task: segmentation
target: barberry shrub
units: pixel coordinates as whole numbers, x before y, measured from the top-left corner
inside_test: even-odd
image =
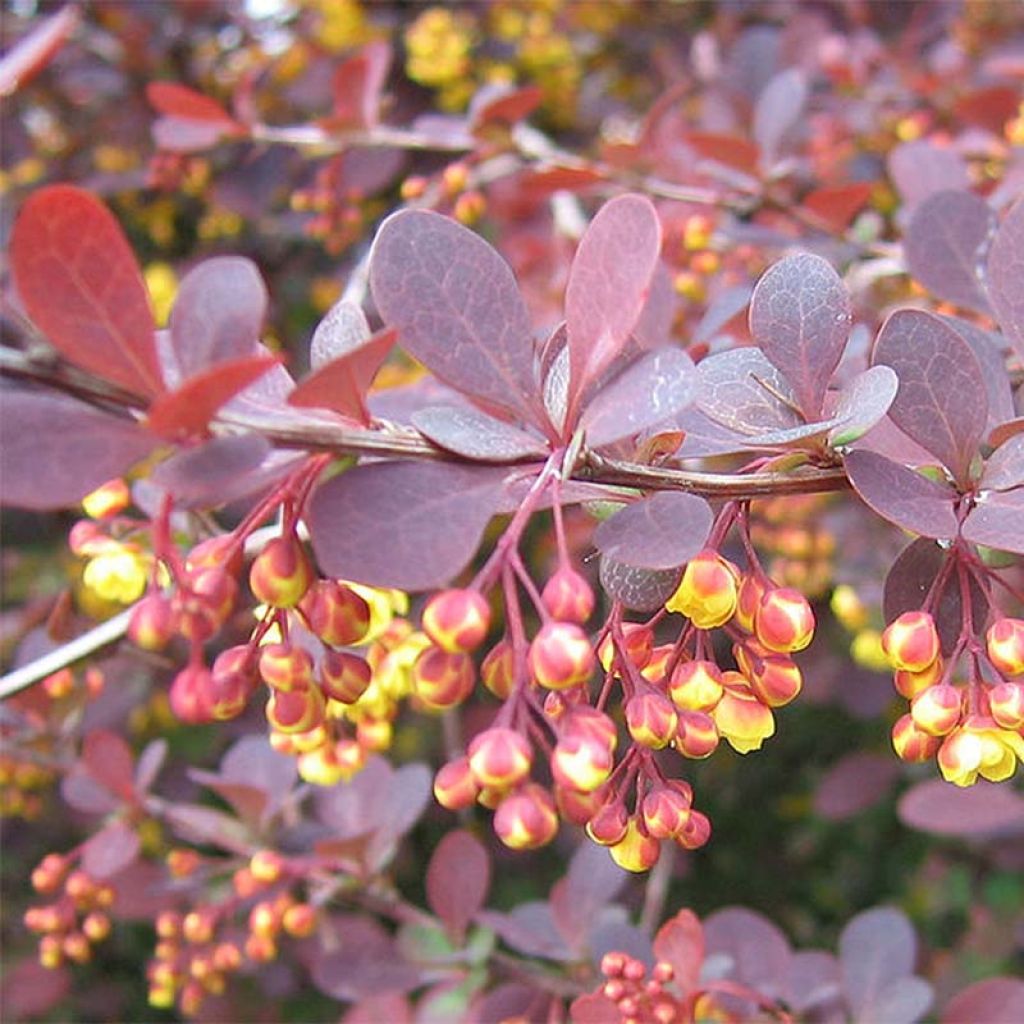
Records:
[[[11,195],[0,407],[3,498],[19,541],[32,512],[75,509],[43,556],[11,546],[10,672],[2,679],[1,809],[20,820],[4,884],[32,889],[20,909],[33,954],[4,966],[2,999],[10,1019],[94,1012],[96,980],[121,953],[138,969],[101,1013],[229,1019],[689,1021],[704,1020],[1014,1020],[1024,1015],[1013,934],[1022,803],[1013,786],[1024,751],[1024,209],[1019,59],[1024,23],[1010,5],[862,10],[743,8],[507,1],[450,8],[287,0],[241,13],[208,5],[54,11],[29,22],[0,65],[14,142],[0,185]],[[79,114],[109,127],[152,122],[152,147],[84,133]],[[920,957],[918,934],[961,955]],[[131,940],[146,931],[144,965]]]

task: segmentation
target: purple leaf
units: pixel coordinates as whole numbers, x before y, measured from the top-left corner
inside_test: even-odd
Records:
[[[914,533],[933,538],[950,539],[957,535],[958,525],[955,509],[956,493],[950,486],[925,477],[916,471],[870,451],[854,450],[846,455],[844,462],[851,484],[864,502],[883,518]]]
[[[47,1016],[67,995],[71,987],[71,974],[65,967],[50,968],[42,966],[35,955],[12,964],[10,951],[0,986],[0,1002],[5,1018],[11,1021],[26,1021]]]
[[[1024,797],[1001,785],[980,781],[968,788],[958,787],[941,779],[929,779],[915,785],[902,795],[897,808],[899,817],[904,825],[921,831],[945,836],[982,839],[1024,834]]]
[[[79,23],[81,12],[76,6],[69,5],[35,23],[33,28],[14,43],[0,59],[0,96],[7,98],[29,81],[50,62]],[[15,1013],[13,1017],[22,1017]]]
[[[980,481],[980,487],[987,490],[1005,491],[1024,485],[1024,433],[1012,436],[993,452],[986,461]]]
[[[0,395],[0,477],[3,481],[2,498],[4,504],[36,509],[46,509],[73,505],[97,487],[114,477],[121,475],[155,448],[159,441],[131,420],[119,418],[71,399],[42,393],[4,389]]]
[[[711,301],[691,337],[691,343],[696,345],[710,340],[731,320],[742,312],[749,304],[753,290],[747,285],[736,285],[725,290]]]
[[[838,950],[847,1000],[855,1020],[893,1020],[893,1024],[901,1024],[917,1019],[917,1015],[888,1017],[883,1010],[885,1001],[882,997],[889,986],[913,974],[917,952],[917,942],[914,930],[906,916],[896,908],[880,907],[861,912],[847,924],[839,938]],[[924,1012],[930,1002],[930,995],[920,1013]]]
[[[833,954],[813,950],[795,952],[791,959],[789,976],[786,983],[787,1003],[796,1011],[801,1019],[818,1021],[845,1020],[845,1015],[841,1012],[842,994],[839,964]]]
[[[699,386],[696,407],[712,420],[740,434],[756,435],[774,431],[802,428],[806,425],[795,408],[796,400],[786,380],[758,348],[744,347],[726,351],[706,358],[698,364]]]
[[[662,348],[642,356],[602,388],[587,404],[580,418],[580,424],[585,430],[587,443],[594,448],[631,436],[665,421],[684,408],[693,400],[697,379],[692,360],[679,348]]]
[[[477,923],[495,932],[503,942],[520,953],[552,960],[569,962],[575,959],[576,954],[568,946],[558,930],[550,905],[545,901],[531,901],[520,904],[507,913],[495,911],[482,911],[476,915]]]
[[[440,447],[469,459],[486,462],[516,462],[531,458],[543,458],[548,449],[543,439],[488,415],[471,406],[431,406],[412,413],[412,424],[432,442]]]
[[[840,391],[833,418],[839,423],[830,431],[829,440],[832,446],[848,445],[861,437],[886,415],[898,391],[899,381],[894,371],[887,366],[874,366],[857,375]]]
[[[870,1017],[862,1018],[884,1021],[888,1024],[913,1024],[925,1016],[934,999],[934,992],[931,984],[922,978],[911,976],[896,979],[885,986],[873,999]]]
[[[186,378],[224,362],[256,354],[268,301],[267,291],[256,265],[244,257],[224,256],[203,260],[182,279],[169,319],[169,330],[182,374]]]
[[[432,774],[425,764],[417,762],[404,765],[390,774],[382,806],[378,810],[380,821],[367,847],[365,858],[368,869],[372,872],[379,872],[394,855],[398,842],[416,823],[432,800]]]
[[[347,1009],[338,1024],[380,1024],[383,1020],[391,1024],[413,1024],[412,1008],[407,997],[397,992],[387,992],[379,994],[366,996]]]
[[[885,623],[891,622],[904,612],[921,608],[945,562],[946,553],[937,543],[920,537],[904,548],[891,567],[885,581],[883,601]],[[945,654],[949,654],[955,643],[961,627],[962,617],[960,590],[956,574],[951,573],[937,595],[931,609]],[[971,581],[972,610],[975,622],[982,622],[987,614],[988,600],[976,583]]]
[[[785,258],[772,266],[757,283],[750,304],[750,328],[753,337],[771,363],[784,375],[805,415],[812,420],[820,416],[825,391],[844,350],[851,323],[850,300],[844,284],[830,264],[814,254],[802,253]]]
[[[680,911],[660,928],[654,940],[653,949],[656,959],[669,963],[673,969],[673,979],[685,999],[697,986],[705,954],[705,941],[702,927],[698,918],[692,911],[684,909]]]
[[[943,321],[953,328],[970,347],[978,362],[988,395],[988,416],[986,428],[990,435],[989,444],[997,443],[990,439],[995,428],[1011,419],[1015,416],[1011,382],[1006,364],[1005,339],[1001,335],[984,330],[976,325],[957,317],[943,316]]]
[[[674,289],[671,276],[663,263],[659,263],[653,274],[647,300],[632,332],[633,339],[641,349],[652,350],[673,344],[672,331],[678,303],[678,297]]]
[[[374,241],[369,275],[374,299],[385,323],[400,330],[400,343],[445,382],[493,407],[543,426],[544,421],[535,392],[533,344],[527,312],[510,267],[482,238],[454,221],[433,212],[405,210],[385,219]]]
[[[137,832],[122,821],[113,821],[91,837],[83,844],[81,865],[92,877],[103,879],[111,877],[134,861],[139,853],[140,841]]]
[[[748,985],[769,998],[783,997],[782,985],[788,971],[792,953],[786,937],[775,925],[762,915],[741,907],[730,907],[714,913],[704,921],[704,932],[707,956],[724,955],[730,962],[729,977]]]
[[[634,567],[603,555],[600,561],[599,576],[601,584],[610,597],[621,602],[625,608],[642,612],[654,611],[662,606],[674,592],[678,585],[682,572],[680,568],[655,570]]]
[[[462,944],[467,926],[484,904],[490,884],[490,862],[485,848],[473,835],[463,829],[447,833],[436,848],[427,867],[426,878],[426,890],[428,905],[441,919],[456,943]]]
[[[919,310],[905,309],[894,312],[885,322],[877,338],[872,359],[873,364],[889,365],[899,376],[900,388],[888,414],[898,427],[939,459],[960,482],[964,482],[986,427],[988,408],[987,392],[978,361],[970,347],[958,334],[937,316]]]
[[[149,742],[140,754],[136,766],[133,786],[135,791],[141,794],[148,792],[165,762],[169,747],[167,741],[161,737]]]
[[[646,932],[628,922],[625,908],[618,906],[610,906],[603,909],[590,933],[588,944],[591,962],[597,968],[606,952],[619,951],[645,964],[649,968],[653,966],[653,957],[651,941]]]
[[[989,299],[1004,332],[1015,348],[1019,357],[1024,358],[1024,289],[1020,286],[1024,276],[1024,199],[1020,199],[1011,209],[1001,224],[990,249],[987,270]]]
[[[974,507],[966,518],[961,531],[964,538],[977,544],[1019,554],[1024,554],[1024,488],[1019,487],[1011,491],[991,491],[979,493],[976,498]]]
[[[232,815],[197,804],[177,802],[166,809],[166,820],[178,836],[187,841],[200,844],[211,844],[230,851],[241,852],[249,848],[252,840],[247,827]]]
[[[419,970],[401,958],[393,941],[379,924],[371,919],[349,915],[335,919],[332,931],[334,942],[329,949],[319,946],[311,967],[311,979],[320,991],[338,1000],[353,1001],[383,993],[402,994],[417,987],[423,982]]]
[[[601,523],[594,532],[593,542],[605,556],[635,568],[661,570],[682,566],[702,548],[712,525],[713,514],[706,500],[694,495],[663,490],[627,506]]]
[[[570,417],[584,389],[612,363],[633,330],[645,305],[660,253],[661,227],[653,204],[645,197],[630,194],[617,197],[604,205],[594,218],[580,242],[570,270],[565,302],[570,355]]]
[[[120,806],[120,801],[95,779],[81,764],[76,764],[61,780],[61,797],[70,807],[87,814],[107,814]]]
[[[386,462],[358,466],[328,481],[313,494],[306,517],[319,567],[327,574],[368,584],[412,590],[425,590],[445,585],[465,567],[475,552],[485,527],[502,498],[503,469],[413,462]]]
[[[496,1021],[519,1020],[529,1021],[535,1019],[538,1011],[550,1004],[550,996],[545,991],[520,982],[506,982],[497,985],[486,992],[480,1000],[472,1006],[463,1024],[492,1024]],[[605,1024],[607,1017],[602,1020],[587,1018],[588,1024]],[[581,1000],[590,999],[584,995],[573,1003],[573,1007]],[[606,1000],[605,1005],[615,1006]]]
[[[889,174],[904,200],[905,209],[910,210],[936,192],[947,190],[967,190],[970,183],[966,164],[962,157],[951,148],[937,146],[925,140],[917,140],[899,144],[890,151],[887,162]]]
[[[622,1018],[618,1006],[600,992],[582,994],[572,1001],[569,1009],[571,1024],[609,1024]]]
[[[587,938],[601,910],[614,899],[628,878],[625,872],[612,861],[601,847],[589,842],[580,844],[573,855],[567,874],[552,887],[549,900],[558,930],[574,949],[581,951],[585,948]]]
[[[134,794],[134,758],[130,746],[119,734],[103,729],[96,729],[86,735],[81,754],[82,763],[91,776],[111,793],[123,800],[130,800]]]
[[[1008,1022],[1024,1020],[1024,981],[1018,978],[1006,977],[992,977],[970,985],[953,996],[946,1005],[939,1019],[941,1024],[962,1024],[969,1021]]]
[[[948,190],[934,193],[916,207],[904,236],[905,256],[909,272],[939,298],[970,310],[988,314],[989,308],[982,282],[986,253],[996,226],[994,213],[985,201],[968,192]]]
[[[819,783],[814,795],[814,812],[829,821],[844,821],[873,806],[888,795],[900,773],[899,764],[890,756],[861,751],[843,756],[832,766]]]
[[[753,136],[761,150],[761,169],[766,172],[775,164],[782,141],[787,134],[798,122],[803,112],[808,94],[808,87],[804,73],[796,68],[789,68],[774,75],[768,82],[756,101],[753,118]]]
[[[370,338],[372,333],[364,313],[358,305],[342,299],[331,308],[316,327],[310,345],[310,365],[314,370],[353,349],[357,348]]]
[[[347,785],[315,790],[314,799],[317,818],[331,829],[337,838],[348,839],[368,834],[377,828],[390,785],[393,772],[386,761],[379,757],[371,757],[364,768]]]

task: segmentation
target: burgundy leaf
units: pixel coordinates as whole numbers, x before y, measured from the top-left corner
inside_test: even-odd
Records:
[[[530,901],[516,906],[510,912],[482,911],[476,915],[477,923],[495,932],[503,942],[515,950],[528,956],[536,956],[551,960],[571,962],[577,957],[562,937],[556,925],[551,906],[545,901]]]
[[[405,210],[390,216],[379,229],[372,250],[370,278],[374,300],[385,323],[399,330],[400,344],[445,382],[495,408],[542,425],[533,370],[533,344],[527,311],[509,266],[483,239],[453,220],[432,212]]]
[[[426,880],[427,903],[443,922],[457,945],[463,942],[467,926],[484,904],[490,884],[490,862],[485,848],[472,834],[464,830],[455,830],[446,834],[436,848],[427,867]]]
[[[366,406],[366,394],[376,374],[395,342],[397,332],[393,329],[386,329],[372,336],[357,346],[349,348],[341,355],[321,365],[311,374],[298,384],[288,397],[288,403],[294,406],[328,409],[366,426],[370,424],[370,416]]]
[[[949,485],[932,480],[909,468],[870,451],[855,450],[847,454],[844,461],[851,484],[861,499],[879,515],[898,526],[925,537],[951,539],[957,535],[958,525],[955,509],[956,493]]]
[[[334,359],[360,346],[370,338],[371,331],[363,310],[356,304],[342,299],[328,311],[316,327],[310,345],[310,365],[315,370]]]
[[[586,949],[589,937],[601,910],[613,901],[627,880],[627,874],[610,859],[602,848],[592,843],[586,842],[580,844],[574,853],[567,874],[552,887],[549,900],[557,928],[571,946],[581,952]]]
[[[83,764],[89,774],[114,795],[123,800],[130,800],[134,793],[134,759],[131,749],[123,738],[117,734],[106,730],[94,730],[85,737],[81,756]]]
[[[661,607],[677,588],[682,572],[680,568],[655,570],[634,567],[602,555],[599,571],[601,585],[610,597],[621,602],[625,608],[642,612],[651,612]]]
[[[312,497],[306,517],[319,566],[325,574],[375,585],[422,591],[447,584],[469,562],[489,521],[502,497],[503,469],[413,462],[388,462],[358,466],[320,486]]]
[[[571,1024],[609,1024],[620,1019],[619,1006],[600,992],[593,992],[576,997],[570,1005],[569,1010]]]
[[[704,933],[707,956],[724,955],[730,960],[729,977],[748,985],[769,998],[783,997],[782,984],[787,975],[792,954],[788,941],[776,926],[760,914],[741,907],[731,907],[716,912],[704,920]]]
[[[842,1021],[846,1019],[842,1009],[842,993],[839,963],[832,954],[812,950],[795,952],[790,960],[790,971],[785,988],[788,994],[787,1003],[800,1014],[800,1019],[828,1021]]]
[[[215,100],[186,86],[171,81],[154,81],[149,83],[146,88],[147,99],[157,112],[169,116],[184,119],[222,123],[226,128],[239,127],[238,122]]]
[[[673,981],[678,986],[683,997],[687,997],[698,985],[705,954],[704,936],[700,921],[692,911],[685,909],[680,911],[660,928],[654,940],[653,949],[657,960],[666,962],[673,968]]]
[[[79,8],[69,5],[43,19],[29,32],[14,44],[9,51],[0,58],[0,97],[8,97],[30,80],[50,62],[77,26],[80,15]]]
[[[537,1019],[537,1014],[550,1005],[550,995],[546,990],[521,982],[504,982],[490,989],[473,1005],[465,1019],[463,1024],[492,1024],[497,1021],[521,1020],[528,1021]]]
[[[904,236],[905,257],[910,273],[938,297],[967,309],[986,314],[990,313],[982,282],[986,254],[996,226],[994,213],[985,201],[968,192],[948,190],[934,193],[916,207]]]
[[[182,279],[169,319],[169,330],[182,377],[187,378],[220,364],[255,354],[266,312],[268,299],[266,288],[255,264],[242,257],[224,256],[203,260]]]
[[[979,780],[976,784],[968,788],[958,787],[941,779],[930,779],[916,784],[900,798],[897,814],[904,825],[921,831],[945,836],[982,839],[1024,834],[1024,797],[1004,786]]]
[[[758,147],[749,140],[738,136],[707,132],[694,132],[686,135],[685,142],[696,153],[703,158],[739,172],[753,184],[757,181],[753,176],[756,174],[759,154]]]
[[[414,412],[411,418],[413,424],[420,432],[437,446],[474,461],[493,462],[517,462],[532,458],[543,458],[549,448],[543,439],[490,416],[471,406],[432,406]]]
[[[191,153],[209,149],[218,144],[229,128],[226,123],[218,120],[192,119],[173,116],[161,116],[153,122],[151,129],[154,144],[157,149],[175,153]]]
[[[707,501],[695,495],[663,490],[630,504],[601,523],[594,532],[594,545],[606,556],[626,565],[642,569],[665,570],[682,566],[703,547],[712,524],[713,514]]]
[[[1016,202],[1004,219],[997,232],[989,253],[987,270],[989,299],[1004,332],[1015,348],[1019,357],[1024,359],[1024,289],[1020,286],[1024,276],[1024,198]]]
[[[8,960],[0,985],[0,1006],[6,1019],[10,1021],[24,1021],[47,1016],[71,989],[71,974],[65,967],[48,968],[39,963],[37,955],[13,963]],[[13,954],[9,949],[8,958]]]
[[[939,1019],[941,1024],[963,1024],[970,1021],[978,1022],[1017,1021],[1024,1019],[1024,979],[1000,976],[988,978],[970,985],[953,996],[946,1005]]]
[[[996,428],[1015,416],[1011,382],[1007,367],[1004,336],[987,331],[970,322],[957,317],[943,316],[943,321],[953,328],[970,347],[978,362],[988,394],[988,414],[986,430],[989,434],[989,444],[999,444],[992,438]]]
[[[146,424],[152,432],[169,439],[185,438],[203,433],[221,408],[279,363],[275,356],[254,355],[222,362],[188,379],[174,391],[162,395],[151,405]]]
[[[475,132],[487,124],[502,124],[513,125],[529,116],[543,102],[543,91],[536,85],[517,87],[496,83],[483,86],[474,96],[469,106],[469,115],[471,127]]]
[[[413,1016],[412,1007],[408,999],[400,993],[387,992],[366,996],[347,1009],[340,1020],[340,1024],[380,1024],[385,1021],[389,1024],[413,1024]]]
[[[371,833],[379,826],[382,816],[386,812],[383,805],[390,787],[393,771],[390,766],[383,758],[375,756],[368,759],[366,765],[347,786],[316,790],[314,796],[316,815],[319,820],[329,827],[337,838],[348,839]]]
[[[859,751],[844,756],[835,763],[820,781],[814,795],[814,812],[829,821],[844,821],[873,806],[888,795],[900,774],[899,764],[891,756]]]
[[[827,386],[844,350],[851,323],[850,300],[843,282],[828,262],[810,253],[800,253],[779,261],[762,276],[754,290],[750,307],[750,332],[770,362],[781,372],[792,389],[798,404],[808,419],[818,419]]]
[[[1010,438],[992,453],[986,461],[980,484],[981,488],[1001,491],[1008,490],[1024,485],[1024,435],[1019,434]]]
[[[654,206],[646,197],[631,194],[617,197],[604,205],[594,218],[580,242],[570,270],[565,302],[570,358],[570,418],[575,411],[575,405],[588,385],[599,377],[621,351],[643,310],[660,255],[661,227]]]
[[[115,217],[89,192],[69,185],[49,185],[33,193],[21,208],[10,241],[10,260],[16,286],[27,313],[55,347],[74,364],[144,396],[156,396],[164,390],[155,347],[153,320],[146,289],[135,256]]]
[[[400,840],[417,822],[432,800],[432,774],[425,764],[417,762],[402,766],[390,774],[383,803],[378,811],[380,822],[368,845],[365,857],[366,865],[371,872],[380,872],[393,856]]]
[[[151,861],[137,859],[117,874],[112,884],[116,894],[111,912],[118,920],[147,921],[152,922],[161,911],[170,908],[178,898],[173,889],[174,883],[170,880],[165,866]]]
[[[318,947],[311,968],[311,980],[320,991],[338,1000],[353,1001],[383,993],[404,994],[421,985],[423,980],[418,969],[401,958],[392,940],[375,920],[353,917],[344,917],[332,931],[336,941],[330,948]]]
[[[754,108],[753,121],[753,136],[761,151],[761,170],[768,172],[777,160],[781,146],[786,136],[801,118],[808,96],[808,86],[804,73],[796,68],[789,68],[774,75],[768,82],[758,97]]]
[[[168,743],[164,738],[160,737],[149,742],[139,756],[135,771],[134,786],[135,791],[141,794],[148,792],[165,762],[169,747]]]
[[[580,425],[585,430],[587,443],[593,447],[609,444],[662,423],[691,403],[696,390],[697,377],[691,359],[679,348],[662,348],[642,356],[600,389],[587,404],[580,419]]]
[[[884,993],[888,986],[913,974],[917,952],[917,939],[913,928],[906,916],[896,908],[880,907],[861,912],[847,924],[839,938],[838,951],[847,998],[854,1020],[893,1020],[893,1024],[902,1024],[917,1019],[917,1015],[887,1016],[884,1011]],[[930,1002],[930,992],[920,1012],[924,1012]]]
[[[71,399],[39,392],[5,390],[0,395],[0,474],[3,504],[36,509],[47,509],[73,505],[101,484],[124,473],[156,447],[158,441],[132,420],[120,418]]]
[[[1013,418],[1004,422],[1000,426],[993,429],[988,439],[988,443],[997,446],[1003,444],[1007,440],[1024,432],[1024,416]]]
[[[381,95],[391,66],[392,54],[390,45],[383,41],[374,41],[365,46],[357,53],[338,66],[331,81],[334,102],[331,120],[346,126],[371,129],[378,124]]]
[[[264,734],[255,734],[239,738],[225,753],[220,764],[220,772],[223,778],[230,781],[242,782],[260,788],[269,795],[274,803],[280,803],[293,788],[298,776],[294,757],[282,754],[272,748]]]
[[[960,483],[966,480],[969,467],[985,430],[988,412],[987,392],[978,361],[970,347],[958,334],[937,316],[920,310],[906,309],[896,311],[888,317],[876,340],[872,360],[875,365],[889,365],[897,374],[901,385],[888,414],[898,427],[943,463]]]
[[[858,439],[879,422],[888,411],[898,391],[899,382],[894,370],[885,366],[873,366],[853,378],[839,394],[833,417],[838,423],[830,432],[829,442],[834,446],[847,445]]]
[[[243,852],[251,846],[251,837],[246,825],[230,814],[197,804],[178,802],[167,808],[165,814],[167,822],[178,836],[187,841],[200,844],[211,844],[230,851]]]
[[[726,289],[711,301],[691,337],[692,344],[698,344],[711,340],[730,321],[746,309],[750,301],[752,290],[748,285],[736,285]]]
[[[938,146],[927,140],[916,140],[899,144],[890,151],[887,162],[889,174],[904,200],[904,206],[908,211],[936,192],[947,190],[966,190],[970,185],[966,161],[951,148]]]
[[[214,773],[196,769],[189,769],[188,774],[190,779],[215,793],[230,806],[239,819],[248,825],[257,826],[263,821],[269,806],[268,794],[260,787],[243,782],[235,782],[226,780]]]
[[[114,821],[90,837],[83,845],[81,866],[91,877],[105,879],[114,875],[134,861],[140,851],[140,841],[137,832],[122,821]]]
[[[248,492],[250,482],[258,489],[266,476],[258,471],[271,452],[270,444],[263,437],[253,434],[218,437],[180,451],[156,467],[151,476],[153,483],[166,490],[183,508],[214,507],[231,501]]]
[[[845,230],[858,212],[866,205],[872,194],[872,184],[867,182],[854,182],[854,183],[817,188],[803,197],[802,206],[816,217],[823,221],[832,231],[841,232]]]
[[[73,766],[69,772],[62,778],[60,787],[61,797],[70,807],[87,814],[106,814],[114,810],[120,805],[121,801],[102,785],[80,763]]]
[[[591,963],[598,968],[605,953],[620,951],[651,968],[654,962],[651,940],[646,932],[629,922],[626,910],[620,906],[608,906],[602,910],[589,935],[588,944]]]
[[[920,537],[905,548],[890,568],[884,585],[883,608],[885,620],[888,624],[904,612],[921,608],[945,562],[946,552],[936,542]],[[944,653],[949,654],[955,643],[961,627],[962,617],[960,590],[956,574],[952,573],[940,590],[932,609]],[[988,600],[977,584],[972,581],[971,590],[974,622],[982,622],[988,610]]]
[[[961,531],[964,538],[977,544],[1019,554],[1024,554],[1024,488],[1018,487],[1011,491],[992,491],[978,494],[974,507],[967,517]]]
[[[795,408],[796,400],[786,380],[758,348],[744,347],[725,351],[702,360],[697,367],[699,383],[697,402],[699,410],[716,422],[740,434],[753,435],[806,426]]]

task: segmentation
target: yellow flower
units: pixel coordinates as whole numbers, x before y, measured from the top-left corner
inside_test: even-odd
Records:
[[[987,719],[968,722],[948,736],[939,750],[937,757],[939,768],[946,781],[962,787],[973,785],[979,776],[993,782],[1005,781],[1015,773],[1017,760],[1024,760],[1024,739],[1016,732],[1000,728]]]
[[[83,581],[86,587],[101,598],[123,604],[129,604],[140,598],[145,590],[148,578],[149,560],[145,555],[126,546],[119,546],[97,555],[88,562],[83,573]]]

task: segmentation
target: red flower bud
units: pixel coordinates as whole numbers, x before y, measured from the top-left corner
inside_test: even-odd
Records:
[[[280,732],[288,734],[305,732],[322,723],[324,711],[324,700],[319,688],[313,687],[303,690],[282,691],[278,690],[273,692],[266,706],[266,716],[271,726]]]
[[[365,638],[370,629],[371,613],[368,603],[354,591],[334,580],[323,579],[315,582],[306,593],[299,604],[299,608],[312,632],[327,645],[341,647],[357,644]]]
[[[423,611],[422,618],[423,630],[437,646],[451,653],[467,653],[475,650],[483,643],[489,629],[491,616],[489,604],[479,591],[467,589],[453,589],[437,593],[428,602]]]
[[[468,654],[448,652],[439,647],[430,647],[421,652],[412,667],[412,678],[415,695],[428,707],[435,710],[442,710],[456,706],[466,700],[472,693],[475,683],[475,672],[472,660]]]
[[[309,689],[314,683],[314,666],[312,657],[307,651],[288,642],[265,645],[259,655],[259,674],[266,684],[277,690],[284,692]]]
[[[536,784],[528,784],[520,790],[506,797],[499,806],[494,816],[494,830],[505,845],[513,849],[534,849],[547,844],[555,837],[558,829],[558,814],[553,798],[547,790]]]
[[[960,720],[962,706],[961,691],[951,684],[940,684],[928,687],[915,697],[911,705],[910,713],[915,725],[925,732],[935,736],[943,736],[951,732]]]
[[[434,795],[439,804],[449,810],[456,811],[472,806],[480,794],[481,788],[470,767],[468,757],[460,757],[443,765],[436,774],[433,786]]]
[[[156,651],[162,650],[175,634],[176,628],[175,616],[170,601],[161,594],[151,593],[140,600],[132,610],[127,631],[128,638],[137,646],[145,650]]]
[[[220,568],[233,577],[238,575],[241,570],[243,558],[242,545],[238,543],[234,534],[223,534],[202,541],[193,547],[185,558],[185,568],[190,574],[206,568]]]
[[[546,582],[541,595],[544,606],[555,620],[573,622],[583,626],[594,612],[595,598],[593,589],[584,577],[569,566],[563,566]]]
[[[669,685],[669,694],[673,702],[680,711],[710,711],[717,705],[723,693],[722,672],[715,663],[707,660],[697,660],[679,663],[673,672]]]
[[[234,718],[241,714],[256,689],[257,679],[252,649],[246,645],[239,645],[227,649],[217,656],[211,669],[210,692],[211,713],[216,720],[222,721]]]
[[[737,592],[737,602],[735,614],[736,623],[744,630],[749,633],[754,633],[754,623],[759,605],[768,588],[768,584],[764,577],[753,573],[745,573],[741,578]]]
[[[622,628],[624,648],[619,650],[620,656],[625,656],[637,669],[643,669],[650,661],[653,651],[653,630],[641,623],[624,623]],[[610,634],[601,643],[598,654],[600,663],[605,670],[612,670],[616,647]]]
[[[178,630],[189,639],[204,641],[212,637],[226,621],[234,606],[238,589],[237,583],[226,571],[218,567],[199,568],[186,576],[172,600],[172,607],[177,623]]]
[[[607,745],[581,732],[561,736],[551,756],[551,769],[553,778],[559,786],[584,793],[590,793],[600,788],[608,778],[614,766],[613,752]]]
[[[882,635],[882,647],[895,668],[920,673],[934,663],[940,654],[940,643],[934,620],[930,613],[918,610],[903,613],[886,628]]]
[[[320,687],[328,698],[346,704],[353,704],[366,692],[372,680],[372,671],[367,661],[363,658],[347,652],[327,650],[321,660],[318,675]]]
[[[583,792],[558,784],[556,779],[555,794],[556,805],[562,818],[578,826],[585,826],[607,800],[607,787],[602,785],[592,792]]]
[[[528,662],[532,677],[540,685],[553,690],[564,690],[588,681],[595,665],[595,659],[592,647],[586,635],[577,624],[564,622],[550,622],[542,627],[531,643],[528,654]]]
[[[481,679],[488,690],[502,701],[511,695],[514,683],[514,665],[512,645],[508,639],[503,639],[494,645],[484,658],[480,668]]]
[[[1004,682],[992,688],[988,694],[991,715],[995,722],[1003,728],[1011,730],[1020,730],[1024,725],[1024,684],[1012,682]]]
[[[677,590],[665,604],[669,611],[683,613],[698,629],[710,629],[722,625],[731,618],[736,609],[739,574],[735,567],[714,550],[705,548],[688,562]]]
[[[272,539],[255,558],[250,569],[249,581],[251,590],[258,601],[276,608],[292,608],[299,603],[315,579],[313,568],[303,547],[296,537],[289,535]]]
[[[910,714],[904,714],[894,725],[891,733],[894,750],[901,760],[912,763],[922,762],[930,759],[936,754],[942,742],[941,737],[929,735],[917,726]]]
[[[642,802],[642,815],[645,828],[650,835],[657,839],[669,839],[675,837],[687,823],[690,813],[690,801],[678,790],[664,786],[657,786],[646,794]]]
[[[986,647],[989,658],[998,671],[1009,677],[1013,677],[1024,674],[1024,620],[1015,618],[1003,617],[995,621],[986,633]]]
[[[610,846],[621,841],[625,837],[630,821],[628,812],[620,801],[614,801],[601,807],[588,822],[586,826],[586,832],[593,841],[601,845]]]
[[[795,662],[786,655],[759,651],[751,642],[745,645],[739,645],[734,649],[741,672],[749,684],[750,688],[760,701],[770,708],[781,707],[789,703],[798,696],[802,688],[802,674]]]
[[[492,727],[478,734],[471,742],[468,749],[469,764],[474,776],[481,787],[494,788],[510,788],[528,776],[533,762],[533,751],[527,739],[519,732],[509,728]]]
[[[614,861],[623,869],[634,872],[640,872],[648,870],[658,861],[660,853],[660,844],[657,839],[642,832],[636,820],[632,818],[628,821],[626,833],[619,842],[610,846],[609,851]]]
[[[204,724],[213,721],[213,713],[211,701],[211,673],[205,666],[188,666],[177,674],[171,684],[168,695],[171,709],[178,719],[189,724]]]
[[[815,626],[814,614],[807,599],[798,591],[792,588],[783,587],[769,589],[763,594],[755,615],[754,630],[760,643],[769,650],[779,653],[792,653],[806,648],[813,638]]]
[[[911,700],[924,690],[938,682],[944,671],[944,659],[940,656],[926,668],[918,672],[914,672],[904,669],[895,669],[893,681],[895,690],[907,700]]]
[[[667,697],[655,691],[634,694],[625,705],[625,714],[628,730],[635,741],[645,746],[660,749],[668,745],[675,735],[678,722],[676,710]]]
[[[691,759],[704,759],[711,755],[719,744],[720,736],[714,720],[709,713],[699,711],[680,711],[678,717],[677,734],[673,745],[680,754]]]
[[[676,842],[685,849],[694,850],[706,845],[711,835],[711,822],[702,812],[691,810],[686,822],[676,837]]]

